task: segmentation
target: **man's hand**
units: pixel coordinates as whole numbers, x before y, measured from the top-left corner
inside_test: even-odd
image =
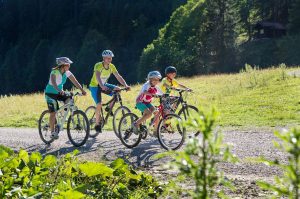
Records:
[[[86,96],[87,95],[86,91],[82,90],[82,95]]]
[[[126,91],[130,91],[131,89],[131,87],[127,85],[124,87],[128,90]]]
[[[104,91],[105,91],[109,90],[109,88],[105,86],[103,86],[100,88]]]

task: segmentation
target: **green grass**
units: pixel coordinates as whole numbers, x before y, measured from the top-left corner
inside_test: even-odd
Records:
[[[193,105],[206,107],[215,106],[220,113],[220,117],[218,122],[221,126],[242,128],[257,127],[291,126],[300,124],[300,78],[287,75],[288,71],[300,70],[300,68],[292,68],[286,69],[283,65],[282,67],[263,70],[253,69],[248,67],[245,71],[237,74],[229,74],[200,76],[189,78],[178,78],[179,81],[193,89],[194,93],[187,96],[188,102]],[[47,109],[46,104],[42,93],[35,94],[4,96],[0,97],[0,108],[2,112],[0,116],[0,126],[5,127],[37,127],[37,121],[42,110]],[[136,84],[130,92],[123,92],[123,102],[136,113],[138,111],[134,108],[136,96],[141,86]],[[89,94],[88,96],[78,98],[77,105],[82,109],[94,104]],[[106,128],[111,130],[111,124]],[[106,96],[105,101],[109,99]]]

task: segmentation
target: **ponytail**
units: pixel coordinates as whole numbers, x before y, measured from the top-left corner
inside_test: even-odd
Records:
[[[60,65],[53,67],[52,70],[56,70],[59,69],[64,65]]]

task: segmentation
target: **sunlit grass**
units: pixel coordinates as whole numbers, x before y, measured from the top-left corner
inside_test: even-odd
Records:
[[[187,95],[187,99],[190,104],[197,106],[201,105],[205,107],[214,105],[220,113],[219,125],[223,126],[244,127],[267,127],[291,125],[296,125],[300,124],[300,78],[287,75],[288,71],[299,70],[299,68],[295,68],[287,69],[283,67],[264,70],[247,70],[238,74],[229,74],[200,76],[189,78],[179,78],[178,80],[182,83],[193,89],[195,93]],[[37,121],[41,112],[47,108],[44,97],[42,93],[21,95],[5,96],[0,97],[0,108],[2,112],[0,116],[0,126],[5,127],[37,127]],[[134,85],[131,91],[122,93],[123,103],[139,115],[138,111],[134,108],[135,104],[135,99],[142,85]],[[78,107],[84,110],[90,105],[94,104],[89,92],[87,97],[78,97],[77,103]],[[110,122],[106,129],[111,129],[111,122]],[[109,98],[104,97],[106,102]]]

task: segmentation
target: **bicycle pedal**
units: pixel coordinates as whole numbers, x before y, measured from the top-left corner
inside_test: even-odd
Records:
[[[142,137],[140,138],[145,139],[146,139],[148,134],[148,133],[149,132],[145,131],[140,132],[142,133]]]

